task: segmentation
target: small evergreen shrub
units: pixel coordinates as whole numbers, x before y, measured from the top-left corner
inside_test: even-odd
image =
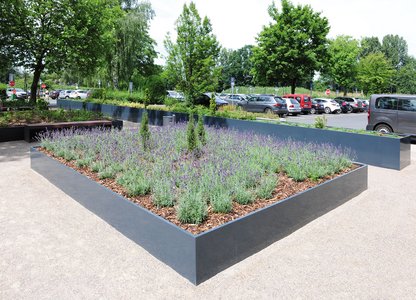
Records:
[[[203,117],[202,115],[198,115],[197,133],[197,135],[201,144],[204,146],[206,145],[207,141],[206,136],[206,132],[203,123]]]
[[[194,115],[192,111],[189,115],[189,119],[187,127],[187,143],[188,151],[190,152],[194,152],[197,148],[197,138],[195,130],[194,117]]]
[[[149,149],[150,139],[150,134],[148,122],[149,120],[147,111],[144,111],[142,117],[140,131],[141,140],[143,148],[145,151]]]

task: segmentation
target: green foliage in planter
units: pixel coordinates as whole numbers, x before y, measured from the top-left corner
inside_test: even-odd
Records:
[[[202,146],[205,146],[207,141],[206,136],[206,132],[203,123],[203,117],[202,115],[198,115],[197,131],[197,135]]]
[[[177,208],[177,216],[179,221],[183,223],[199,224],[203,222],[207,216],[208,213],[207,208],[207,204],[203,197],[201,191],[197,191],[193,190],[183,194],[179,198],[179,204]]]
[[[169,181],[163,180],[156,180],[154,183],[152,190],[152,200],[154,204],[158,207],[170,207],[174,206],[175,202],[175,195],[171,187],[171,183]]]
[[[259,183],[256,189],[256,194],[258,198],[263,199],[267,199],[271,197],[275,188],[276,188],[277,184],[277,179],[276,174],[272,173],[261,178]]]
[[[151,190],[151,185],[150,178],[141,170],[135,168],[126,171],[126,172],[116,179],[117,183],[123,186],[126,190],[130,196],[135,196],[144,195],[148,194]]]
[[[230,196],[229,192],[223,187],[218,185],[216,189],[209,191],[209,200],[213,210],[213,212],[220,213],[227,213],[231,211],[232,209],[232,199]]]
[[[197,142],[197,136],[195,132],[195,125],[193,112],[189,114],[189,119],[187,127],[187,143],[188,151],[190,152],[194,152],[197,148],[198,147]]]
[[[149,149],[150,145],[150,134],[148,122],[149,122],[148,114],[149,113],[145,110],[142,115],[142,117],[140,131],[141,140],[143,148],[145,151]]]

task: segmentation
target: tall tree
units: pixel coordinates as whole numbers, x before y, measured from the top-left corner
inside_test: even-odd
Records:
[[[329,73],[335,83],[344,91],[344,95],[346,95],[348,89],[352,87],[355,82],[356,71],[358,62],[358,57],[360,50],[358,41],[349,36],[339,36],[330,42],[328,50],[329,56],[329,61],[328,65]]]
[[[220,70],[217,65],[220,48],[218,41],[213,33],[211,23],[207,17],[201,18],[195,5],[192,1],[189,6],[185,4],[183,10],[176,23],[177,38],[175,44],[168,35],[165,41],[165,46],[168,54],[166,66],[166,73],[170,80],[176,83],[176,87],[184,93],[185,99],[188,104],[194,104],[197,96],[201,93],[215,90],[218,83],[219,73]]]
[[[357,78],[365,94],[378,93],[384,92],[388,91],[392,84],[392,80],[395,72],[390,63],[385,57],[383,53],[372,53],[361,59],[358,65],[357,74]]]
[[[329,31],[329,25],[328,20],[319,13],[313,11],[309,5],[303,6],[299,5],[295,6],[287,0],[282,0],[282,6],[281,13],[273,3],[269,8],[269,14],[274,21],[268,25],[264,27],[257,38],[258,46],[253,48],[253,61],[254,67],[252,72],[257,83],[263,85],[275,85],[279,82],[288,83],[291,87],[292,94],[294,93],[297,83],[303,79],[312,77],[315,71],[320,70],[327,57],[327,35]]]
[[[123,1],[122,6],[126,12],[117,21],[115,31],[116,42],[112,51],[108,57],[108,71],[109,79],[111,79],[116,87],[120,85],[127,86],[129,81],[132,81],[133,75],[150,75],[154,67],[154,59],[158,56],[154,48],[156,42],[149,36],[150,22],[154,15],[154,13],[149,2]]]
[[[409,57],[407,60],[406,65],[401,68],[397,73],[397,74],[395,78],[397,89],[399,93],[416,94],[416,59],[413,57]]]
[[[33,71],[33,80],[31,86],[31,102],[36,101],[37,88],[42,72],[47,68],[57,70],[69,65],[76,65],[80,72],[88,73],[93,72],[96,67],[102,60],[102,56],[110,47],[112,40],[111,32],[114,24],[114,18],[118,16],[121,10],[117,0],[62,0],[58,1],[50,0],[11,0],[8,4],[8,14],[2,17],[9,26],[6,32],[13,47],[14,57],[17,63]]]
[[[222,70],[222,74],[221,78],[220,83],[222,89],[226,89],[230,87],[230,78],[233,76],[237,85],[243,86],[251,84],[252,80],[252,76],[250,72],[252,68],[252,63],[251,58],[253,45],[247,45],[237,50],[225,49],[224,47],[221,51],[219,61]]]
[[[384,36],[382,43],[382,51],[387,59],[388,59],[396,70],[398,70],[405,65],[408,54],[408,46],[406,41],[404,38],[397,35],[390,35],[392,34]]]
[[[383,51],[382,50],[381,44],[378,38],[379,37],[363,37],[361,40],[361,48],[360,57],[364,57],[371,53],[375,53]]]

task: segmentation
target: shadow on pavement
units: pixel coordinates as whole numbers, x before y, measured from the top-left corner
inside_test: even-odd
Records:
[[[35,146],[38,144],[36,143],[28,143],[24,141],[15,141],[11,142],[4,142],[0,143],[0,163],[15,161],[21,160],[27,158],[29,154],[30,147]]]

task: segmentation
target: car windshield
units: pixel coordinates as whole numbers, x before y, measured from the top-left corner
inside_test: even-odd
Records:
[[[290,102],[293,104],[299,104],[299,102],[298,101],[294,99],[290,99]]]
[[[309,102],[310,100],[310,98],[308,97],[304,97],[304,102]]]

